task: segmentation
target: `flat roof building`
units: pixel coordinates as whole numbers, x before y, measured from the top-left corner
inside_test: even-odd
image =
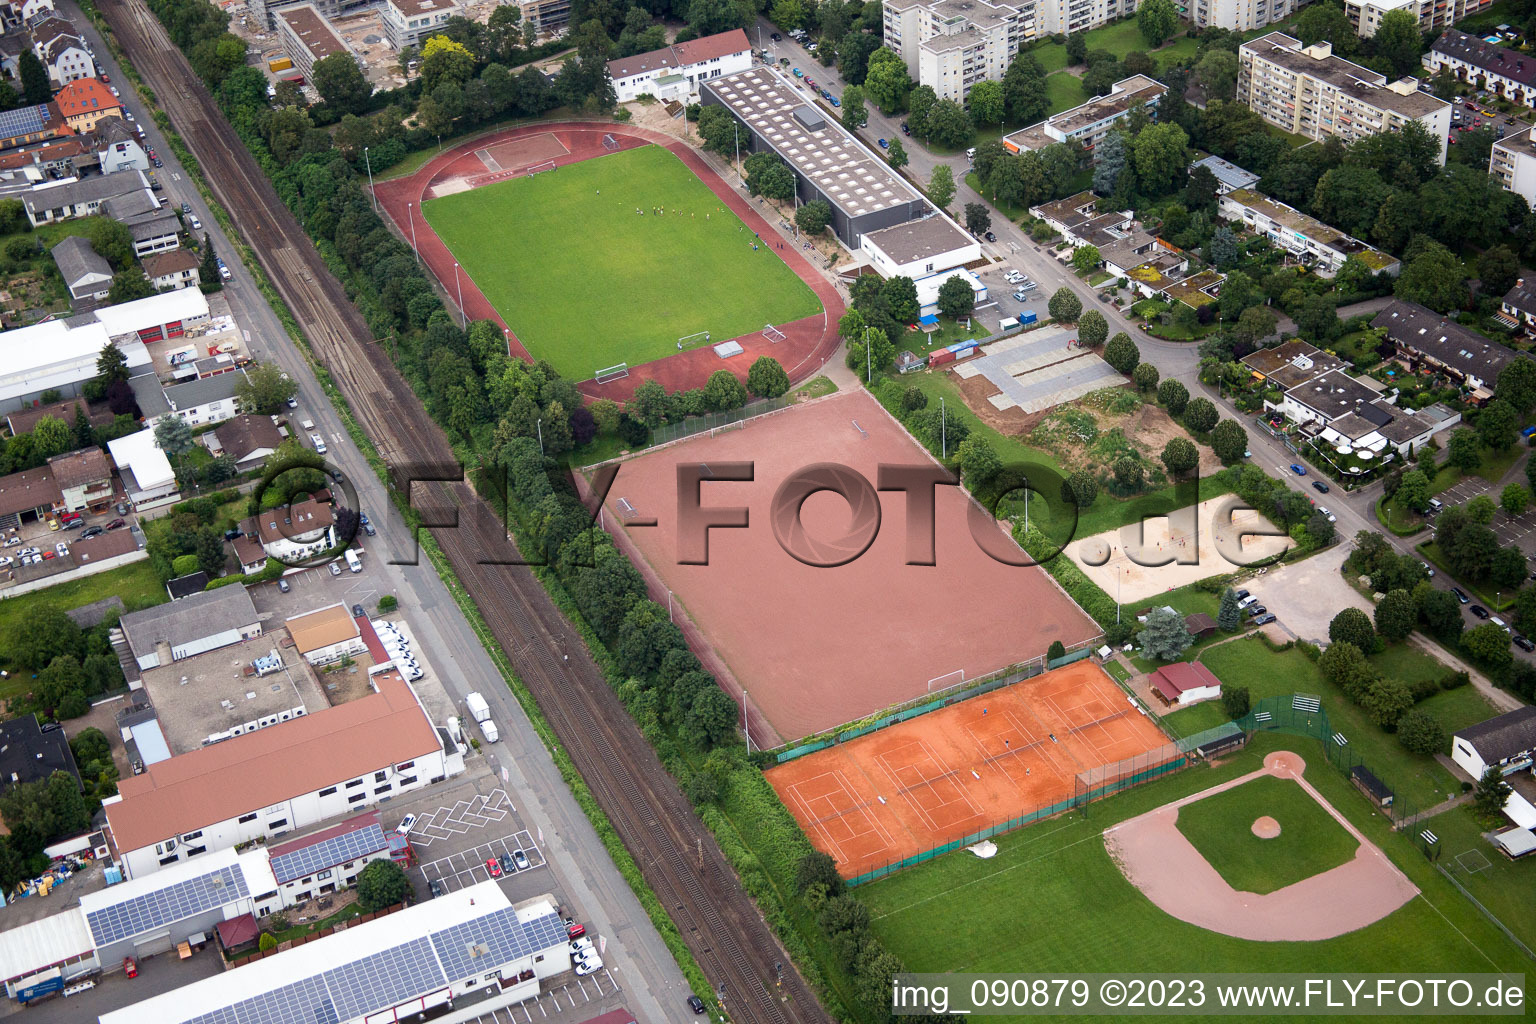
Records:
[[[306,80],[312,80],[315,62],[336,54],[348,54],[356,58],[348,44],[335,32],[313,4],[303,3],[276,11],[277,25],[285,53]]]
[[[488,987],[498,991],[483,1004],[487,1010],[520,1002],[537,995],[543,980],[571,970],[567,929],[549,896],[513,906],[497,882],[487,881],[407,908],[383,918],[347,928],[326,937],[99,1016],[100,1024],[197,1024],[270,1021],[274,1024],[297,1024],[301,1020],[347,1024],[440,1015],[449,1004]]]
[[[1532,206],[1536,206],[1536,143],[1529,125],[1507,134],[1505,138],[1495,140],[1491,149],[1488,171],[1506,190],[1519,194]]]
[[[861,250],[875,269],[886,278],[898,276],[917,278],[967,265],[982,258],[981,243],[946,216],[930,216],[870,232],[863,236]]]
[[[270,839],[377,803],[463,771],[462,754],[445,754],[441,736],[411,687],[392,667],[380,666],[370,673],[372,694],[171,757],[119,782],[119,794],[103,803],[118,858],[131,878],[149,874],[180,859],[189,836],[206,849],[225,849],[260,838]]]
[[[1417,20],[1422,35],[1449,26],[1475,14],[1481,13],[1492,6],[1493,0],[1344,0],[1344,10],[1358,36],[1363,39],[1373,38],[1384,17],[1393,11],[1404,10]]]
[[[776,70],[761,67],[701,83],[701,102],[707,106],[723,106],[746,126],[741,138],[742,152],[775,152],[790,166],[796,177],[797,194],[802,203],[825,199],[833,210],[831,229],[850,250],[859,250],[864,234],[922,217],[932,209],[927,200],[875,154],[814,105]]]
[[[1419,123],[1439,144],[1438,162],[1444,163],[1450,126],[1450,104],[1418,89],[1418,80],[1410,77],[1388,82],[1384,75],[1336,56],[1327,41],[1304,47],[1300,41],[1277,31],[1243,44],[1239,50],[1239,74],[1236,99],[1282,130],[1319,141],[1335,136],[1347,143],[1384,131],[1398,130],[1411,123]]]
[[[117,468],[128,500],[139,510],[152,509],[179,500],[176,478],[168,458],[155,441],[153,429],[146,429],[108,442],[108,449]]]
[[[1200,28],[1213,27],[1239,32],[1244,32],[1289,19],[1306,0],[1194,0],[1189,13],[1190,20]]]
[[[1190,170],[1192,174],[1196,168],[1203,167],[1211,171],[1217,181],[1218,195],[1225,194],[1238,189],[1251,189],[1260,179],[1260,175],[1246,170],[1222,158],[1212,155],[1192,163]]]
[[[1237,188],[1219,197],[1218,214],[1223,218],[1243,225],[1296,257],[1313,263],[1318,274],[1325,277],[1333,277],[1348,258],[1355,257],[1374,273],[1386,272],[1395,275],[1402,268],[1399,260],[1313,217],[1251,189]]]
[[[1005,147],[1016,154],[1026,150],[1039,150],[1051,144],[1073,142],[1081,145],[1091,153],[1109,132],[1138,106],[1153,111],[1167,90],[1165,85],[1145,75],[1135,75],[1115,83],[1109,94],[1091,100],[1079,106],[1052,116],[1034,125],[1007,135],[1002,140]]]
[[[260,618],[245,587],[236,585],[219,588],[123,616],[119,624],[140,670],[148,670],[238,643],[262,634]]]
[[[1031,40],[1037,32],[1037,0],[883,0],[884,43],[904,59],[910,76],[919,84],[933,88],[939,98],[965,103],[976,82],[1000,81],[1022,44]],[[1073,9],[1088,9],[1083,4]]]
[[[387,43],[397,51],[407,46],[417,47],[451,18],[462,13],[460,6],[455,0],[384,0],[380,12]]]

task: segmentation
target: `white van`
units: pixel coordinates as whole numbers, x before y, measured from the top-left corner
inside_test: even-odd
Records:
[[[973,162],[976,154],[976,147],[967,148],[966,154],[969,161]]]
[[[362,571],[362,564],[355,550],[348,548],[344,554],[349,568],[352,573],[358,573]]]

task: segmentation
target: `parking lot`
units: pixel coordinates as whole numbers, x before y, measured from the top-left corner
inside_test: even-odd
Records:
[[[560,1020],[584,1021],[611,1007],[607,1005],[592,1007],[593,1003],[617,1005],[616,998],[622,990],[605,966],[594,974],[583,977],[572,976],[568,981],[544,990],[537,997],[509,1007],[496,1009],[470,1020],[465,1024],[532,1024],[537,1021]]]
[[[1502,544],[1515,544],[1529,556],[1536,551],[1536,504],[1517,517],[1511,518],[1500,509],[1489,524]],[[1461,505],[1484,493],[1498,503],[1500,497],[1499,492],[1480,477],[1469,477],[1436,496],[1445,506]]]
[[[473,829],[488,827],[506,820],[514,811],[504,790],[498,789],[488,795],[477,793],[472,797],[419,814],[411,832],[412,846],[419,849],[425,849],[440,841],[448,841],[457,836],[467,835]]]
[[[1021,302],[1011,297],[1020,286],[1010,282],[1004,276],[1010,269],[1018,269],[1005,261],[975,272],[988,289],[988,299],[976,308],[975,314],[984,326],[995,329],[997,320],[1017,316],[1021,311],[1032,310],[1044,320],[1049,294],[1041,287],[1028,291],[1026,301]]]
[[[538,869],[546,863],[531,834],[525,828],[421,864],[421,868],[429,884],[436,880],[448,891],[456,891],[495,878],[509,877]],[[526,867],[519,867],[515,857],[520,850],[526,861]],[[495,873],[488,862],[498,865]]]

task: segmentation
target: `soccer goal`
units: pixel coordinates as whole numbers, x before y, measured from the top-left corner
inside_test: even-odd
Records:
[[[613,134],[609,133],[604,136],[603,141],[603,145],[606,150],[613,151],[618,150],[620,146],[619,142]]]
[[[710,341],[710,331],[703,331],[686,336],[680,337],[677,341],[677,348],[680,350],[697,344],[702,340],[705,344]]]
[[[555,161],[550,160],[531,166],[528,170],[528,176],[532,177],[540,173],[557,170],[558,166]]]
[[[601,384],[628,376],[629,372],[627,363],[620,363],[597,371],[594,376],[595,382]]]
[[[771,343],[776,344],[786,339],[783,332],[770,323],[765,325],[765,327],[762,333]]]

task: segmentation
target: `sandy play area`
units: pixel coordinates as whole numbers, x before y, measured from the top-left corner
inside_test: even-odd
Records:
[[[1137,603],[1214,575],[1225,574],[1275,556],[1294,544],[1291,539],[1236,495],[1227,495],[1174,511],[1165,517],[1156,517],[1072,542],[1066,551],[1090,579],[1110,596],[1126,604]]]

